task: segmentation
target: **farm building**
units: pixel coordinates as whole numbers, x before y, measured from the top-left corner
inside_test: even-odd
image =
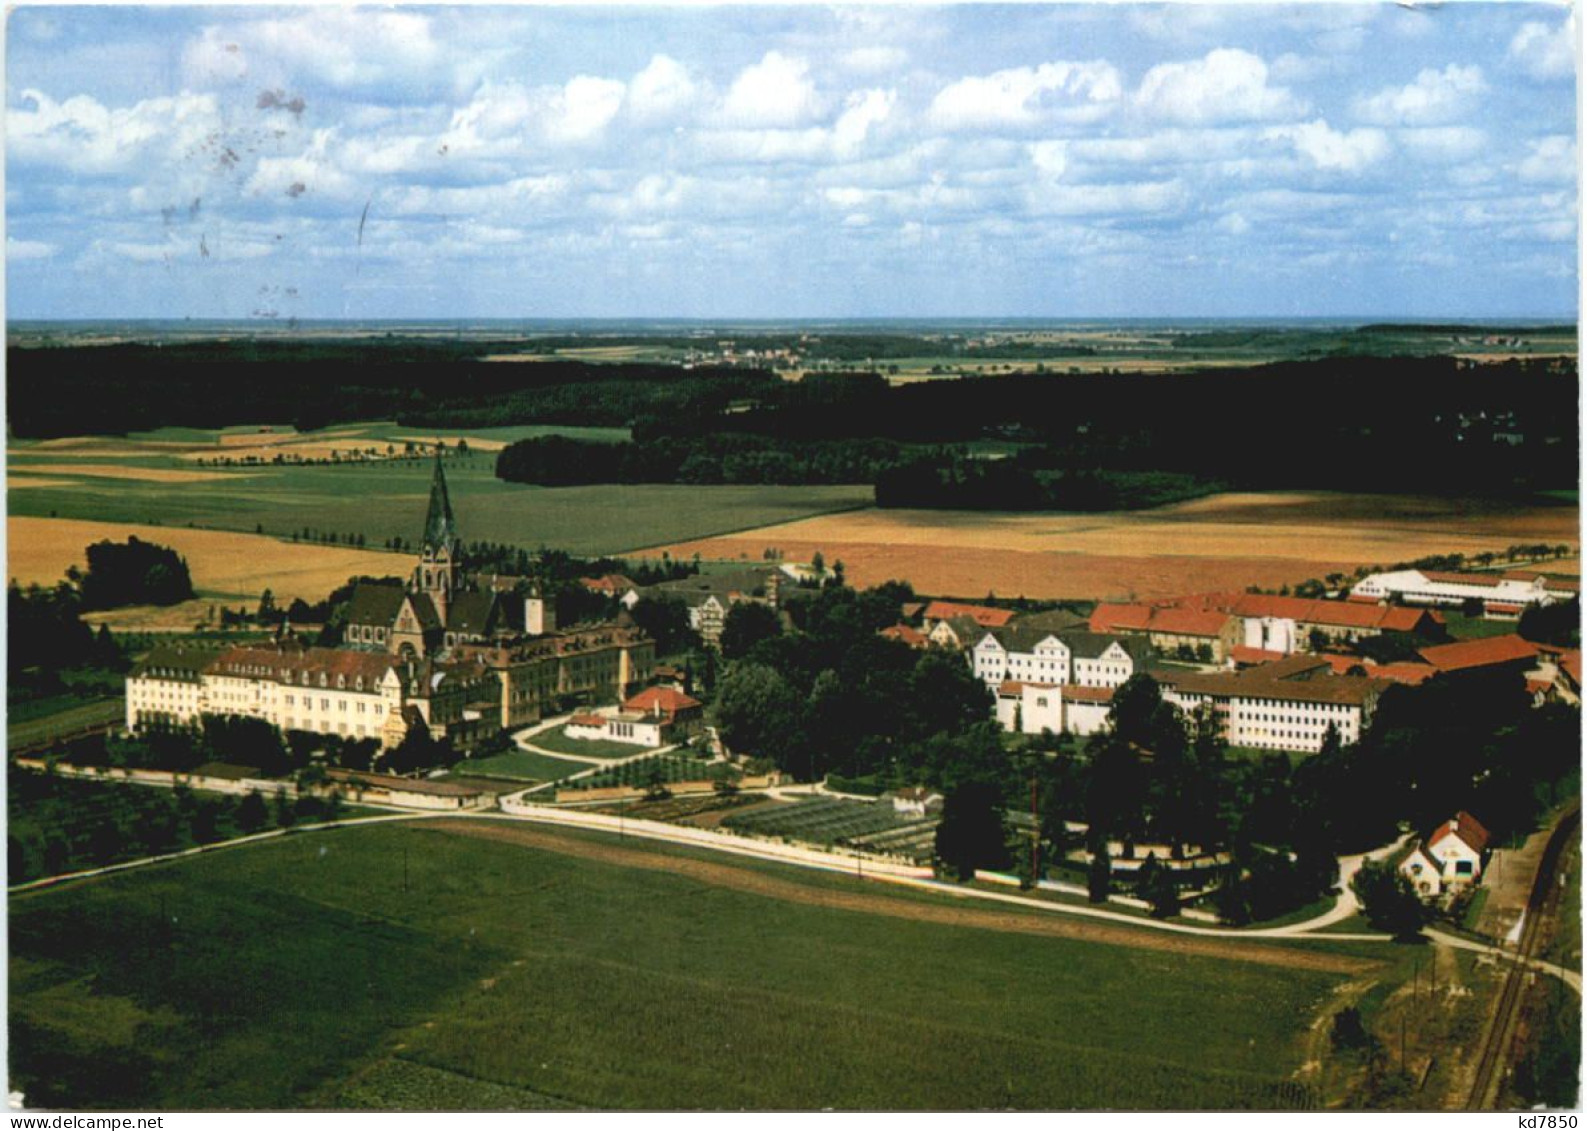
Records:
[[[1459,607],[1470,601],[1480,602],[1486,616],[1493,618],[1516,618],[1529,605],[1544,605],[1575,599],[1579,594],[1579,580],[1548,575],[1536,570],[1518,569],[1495,573],[1464,573],[1410,569],[1369,575],[1351,588],[1351,601],[1377,602],[1398,599],[1409,605]]]
[[[1237,646],[1285,654],[1308,650],[1317,636],[1330,643],[1348,642],[1394,632],[1413,633],[1432,641],[1445,638],[1443,619],[1434,611],[1262,594],[1216,593],[1189,596],[1162,602],[1161,606],[1226,613],[1238,619],[1240,628]]]

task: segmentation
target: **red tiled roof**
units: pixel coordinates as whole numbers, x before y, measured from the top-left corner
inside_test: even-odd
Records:
[[[1287,654],[1282,652],[1262,649],[1242,645],[1238,645],[1230,649],[1230,657],[1238,665],[1248,666],[1268,663],[1284,659]]]
[[[1487,830],[1470,814],[1461,810],[1454,819],[1443,824],[1427,838],[1426,844],[1430,848],[1443,840],[1447,836],[1454,835],[1474,851],[1479,853],[1484,850],[1490,838]]]
[[[947,619],[957,616],[969,616],[981,627],[1001,627],[1007,625],[1016,615],[1015,611],[990,607],[935,600],[927,605],[923,614],[924,618],[935,621]]]
[[[607,723],[606,717],[595,714],[582,713],[571,715],[568,725],[600,728],[604,728]]]
[[[1435,571],[1421,570],[1422,576],[1429,581],[1452,584],[1462,584],[1496,588],[1502,579],[1501,574],[1491,573],[1466,573],[1450,571]]]
[[[1426,662],[1445,672],[1518,662],[1524,659],[1536,659],[1537,647],[1515,634],[1463,641],[1421,649],[1419,653]]]
[[[616,574],[609,574],[596,578],[580,578],[580,584],[593,591],[608,593],[623,592],[636,587],[634,583],[626,577]]]
[[[1560,656],[1559,663],[1560,668],[1578,689],[1581,685],[1581,651],[1577,649],[1572,649],[1565,652]]]
[[[678,711],[698,708],[703,705],[700,701],[674,688],[666,687],[651,687],[627,699],[623,704],[623,710],[670,715]]]
[[[373,691],[386,672],[398,664],[390,654],[316,647],[307,648],[259,646],[253,647],[238,646],[225,650],[214,662],[210,670],[218,675],[246,678],[267,678],[279,682],[299,683],[303,674],[307,673],[317,686],[318,677],[324,673],[329,685],[333,687],[338,676],[352,686],[361,675],[365,690]]]
[[[1346,628],[1371,628],[1383,631],[1414,631],[1427,615],[1425,610],[1407,607],[1372,605],[1346,602],[1255,594],[1243,595],[1231,611],[1243,617],[1271,617],[1294,620],[1298,622]]]
[[[1382,605],[1357,601],[1335,601],[1263,594],[1231,593],[1209,593],[1180,597],[1161,604],[1165,607],[1224,612],[1243,617],[1269,617],[1343,628],[1374,628],[1385,631],[1413,631],[1430,614],[1424,609]]]
[[[1063,698],[1079,702],[1102,703],[1111,703],[1114,697],[1115,688],[1072,685],[1063,685],[1061,691]]]
[[[917,629],[905,624],[899,624],[881,630],[880,635],[887,638],[899,640],[912,647],[919,648],[926,648],[929,644],[929,638]]]
[[[1409,662],[1395,662],[1381,665],[1368,665],[1367,673],[1374,678],[1383,679],[1409,686],[1416,686],[1426,681],[1436,674],[1436,669],[1429,665]]]
[[[1097,633],[1133,631],[1157,632],[1176,635],[1219,637],[1227,626],[1229,616],[1221,611],[1187,608],[1121,604],[1099,604],[1093,613],[1089,625],[1091,631]]]

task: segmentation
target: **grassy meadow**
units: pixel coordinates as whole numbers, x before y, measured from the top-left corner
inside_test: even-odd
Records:
[[[90,475],[81,456],[60,467],[15,451],[10,458],[9,503],[12,515],[211,529],[287,537],[296,534],[362,535],[366,548],[380,547],[396,536],[414,542],[420,534],[433,472],[427,460],[330,466],[258,466],[200,479],[125,478],[121,472],[150,461],[179,464],[180,456],[119,456],[104,460],[116,477]],[[448,484],[459,526],[466,540],[504,543],[532,550],[545,546],[593,556],[769,525],[870,504],[871,489],[857,486],[743,486],[605,485],[544,489],[496,480],[493,455],[475,455],[447,462]],[[36,487],[18,469],[39,470]],[[174,467],[149,467],[149,473],[182,470]]]
[[[32,1106],[195,1108],[938,1108],[1276,1108],[1313,1102],[1289,1077],[1305,1057],[1305,1029],[1344,975],[864,912],[832,906],[859,889],[852,881],[754,864],[734,871],[784,889],[783,898],[674,871],[485,840],[419,823],[304,835],[10,899],[11,1081]],[[899,893],[886,899],[941,909],[957,902]]]

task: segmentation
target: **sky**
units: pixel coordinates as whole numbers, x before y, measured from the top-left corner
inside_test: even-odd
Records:
[[[1577,303],[1576,25],[1558,4],[1445,4],[486,7],[16,7],[6,33],[6,301],[8,318],[768,318],[1575,318]]]

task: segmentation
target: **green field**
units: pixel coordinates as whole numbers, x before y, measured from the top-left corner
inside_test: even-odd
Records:
[[[9,466],[72,482],[71,486],[27,486],[25,479],[12,479],[8,496],[10,514],[210,528],[288,537],[307,528],[342,539],[349,534],[363,534],[366,548],[379,548],[396,536],[413,542],[420,534],[433,471],[426,460],[319,466],[265,465],[240,469],[223,479],[175,482],[82,477],[55,468],[93,462],[195,471],[193,463],[162,455],[57,459],[30,455],[26,448],[12,450]],[[604,485],[562,488],[543,488],[505,483],[494,476],[494,456],[482,453],[447,461],[447,476],[453,505],[464,540],[510,544],[531,550],[549,546],[582,555],[601,555],[700,538],[871,504],[872,489],[859,486],[746,486]],[[475,434],[532,431],[521,429],[483,430]]]
[[[1517,630],[1517,620],[1493,620],[1482,617],[1471,617],[1451,609],[1440,609],[1440,613],[1444,618],[1449,635],[1454,640],[1468,640],[1515,634]]]
[[[569,737],[563,725],[532,735],[528,740],[533,745],[552,752],[598,759],[608,759],[630,757],[644,753],[647,748],[635,744],[599,739],[580,739]]]
[[[455,768],[463,774],[480,774],[521,779],[527,782],[540,782],[556,780],[594,767],[598,763],[548,757],[541,754],[515,749],[503,753],[466,761]]]
[[[34,1107],[183,1109],[312,1107],[713,1109],[902,1108],[1267,1108],[1312,1102],[1288,1077],[1302,1058],[1301,1034],[1342,976],[842,910],[704,883],[667,869],[640,869],[460,836],[432,827],[383,825],[298,836],[10,900],[11,1082]],[[853,881],[759,865],[744,870],[835,893],[859,891]],[[944,906],[936,896],[897,896],[907,902]]]

